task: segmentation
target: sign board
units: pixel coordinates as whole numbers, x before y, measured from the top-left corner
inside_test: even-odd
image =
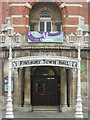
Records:
[[[4,92],[8,92],[8,77],[7,75],[4,79]],[[11,80],[11,90],[13,93],[13,87],[14,77],[12,77]]]
[[[45,58],[47,59],[41,58],[36,58],[32,59],[26,59],[22,60],[18,59],[18,61],[12,60],[12,69],[23,67],[32,66],[48,66],[46,65],[53,66],[60,66],[64,67],[77,68],[77,61],[73,60],[72,60],[67,59],[69,60],[65,59],[67,60],[58,58],[56,58],[58,59],[54,58],[55,59],[51,58],[52,59],[48,58],[49,59]]]
[[[80,72],[84,72],[86,69],[84,65],[82,65],[81,64],[80,69],[81,67]]]
[[[62,31],[60,32],[57,31],[49,32],[36,31],[30,32],[29,30],[28,35],[28,42],[63,42],[63,32]]]

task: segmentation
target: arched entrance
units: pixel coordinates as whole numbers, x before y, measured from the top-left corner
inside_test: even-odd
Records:
[[[69,90],[66,85],[69,78],[67,79],[65,78],[68,76],[68,72],[66,77],[66,70],[65,67],[76,69],[77,69],[78,61],[78,59],[76,58],[73,59],[73,58],[61,56],[24,56],[26,57],[13,58],[12,61],[12,69],[21,68],[22,68],[23,72],[19,72],[21,73],[21,77],[19,76],[22,84],[23,82],[22,89],[22,106],[29,105],[30,111],[35,110],[36,110],[36,107],[39,106],[41,107],[44,106],[44,108],[48,106],[57,107],[58,105],[58,110],[60,110],[60,108],[69,106],[68,101],[69,103],[69,99],[67,98],[67,94],[69,94],[65,91]],[[24,75],[23,73],[24,71]],[[25,84],[24,82],[25,80]],[[71,77],[70,78],[71,80]]]
[[[31,86],[31,97],[32,95],[31,104],[34,105],[44,105],[42,106],[49,105],[54,105],[52,106],[59,105],[60,103],[60,75],[59,77],[60,72],[58,67],[42,66],[40,67],[32,67],[32,71],[31,82],[32,86],[31,84],[32,88]]]

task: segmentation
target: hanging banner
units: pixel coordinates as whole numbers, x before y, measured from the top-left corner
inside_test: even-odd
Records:
[[[35,31],[31,32],[29,30],[28,35],[28,42],[63,42],[63,32],[62,31],[60,32],[56,31],[50,32],[45,32],[37,31],[39,32]]]

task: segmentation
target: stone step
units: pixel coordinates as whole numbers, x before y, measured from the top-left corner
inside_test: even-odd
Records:
[[[33,106],[32,109],[34,111],[58,111],[58,106]]]

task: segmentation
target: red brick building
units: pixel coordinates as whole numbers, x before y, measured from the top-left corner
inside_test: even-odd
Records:
[[[20,32],[21,36],[21,40],[20,47],[18,48],[13,48],[12,55],[13,58],[23,57],[30,56],[38,56],[36,57],[45,56],[62,56],[76,58],[78,57],[77,51],[74,47],[70,46],[69,34],[73,33],[76,37],[76,30],[80,27],[83,31],[83,37],[82,41],[84,40],[84,36],[86,33],[90,33],[89,26],[89,2],[61,2],[61,0],[57,2],[6,2],[2,2],[2,27],[1,31],[5,33],[7,36],[7,27],[9,23],[13,26],[15,34],[16,33]],[[37,108],[34,106],[56,106],[56,108],[55,109],[64,111],[68,108],[75,108],[76,101],[77,95],[77,82],[78,74],[76,71],[74,79],[72,72],[72,69],[66,67],[48,66],[33,66],[28,67],[23,67],[22,69],[18,68],[18,73],[17,77],[14,71],[12,71],[12,76],[14,80],[13,85],[13,90],[12,95],[14,106],[27,107],[27,111],[31,106],[31,109],[35,110]],[[84,66],[85,70],[81,73],[81,90],[83,107],[87,108],[88,104],[88,95],[89,81],[88,74],[89,70],[88,68],[90,60],[89,57],[89,46],[86,46],[81,52],[81,65]],[[64,35],[62,43],[50,42],[28,42],[28,38],[27,35],[29,31],[35,32],[36,31],[42,31],[46,32],[51,31],[63,31]],[[2,47],[2,78],[3,84],[2,88],[3,98],[3,105],[5,108],[6,104],[6,99],[7,93],[5,90],[4,80],[8,75],[8,59],[9,55],[8,52],[8,48],[4,47]],[[15,41],[15,35],[12,40]],[[46,77],[45,75],[46,72]]]
[[[78,27],[78,25],[81,25],[86,30],[88,30],[89,19],[88,18],[88,2],[65,2],[64,4],[64,2],[46,3],[42,3],[32,2],[28,2],[26,5],[26,2],[10,2],[9,1],[8,6],[6,2],[3,2],[2,5],[3,10],[2,11],[2,24],[6,23],[6,17],[11,17],[11,21],[13,26],[15,30],[15,32],[20,32],[21,34],[25,34],[29,31],[30,21],[29,23],[30,19],[30,13],[35,10],[34,9],[35,7],[39,7],[39,4],[42,9],[42,11],[41,12],[45,10],[46,11],[51,12],[49,13],[53,13],[53,15],[52,20],[56,18],[53,18],[55,14],[55,11],[50,9],[48,9],[51,5],[49,4],[51,4],[56,7],[57,7],[59,12],[58,14],[61,16],[60,21],[62,25],[62,29],[65,33],[66,34],[70,34],[71,32],[75,33],[75,32]],[[36,18],[37,20],[39,19],[39,15],[38,14]],[[47,4],[50,6],[45,8],[45,5],[47,5]],[[36,30],[38,30],[37,28],[36,26]],[[42,6],[40,5],[41,4],[43,4]],[[54,20],[52,23],[53,24]],[[53,29],[54,31],[54,28]]]

